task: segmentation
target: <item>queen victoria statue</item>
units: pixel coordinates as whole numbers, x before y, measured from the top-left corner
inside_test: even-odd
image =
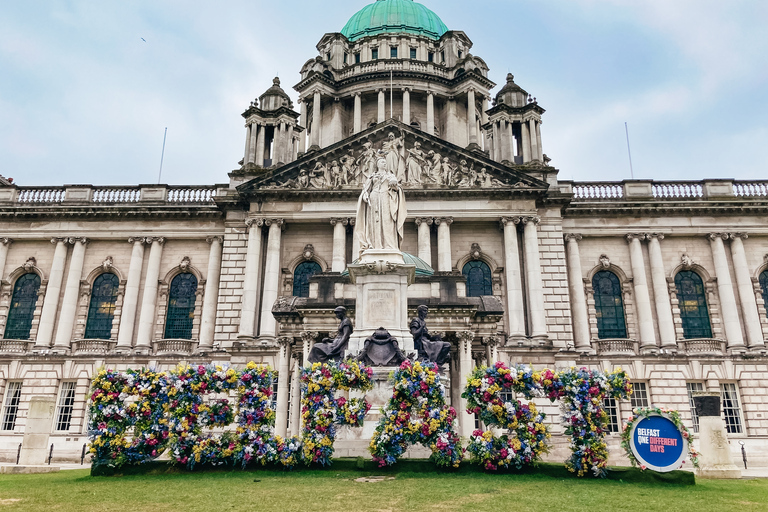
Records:
[[[396,176],[394,169],[390,169],[386,158],[379,156],[376,162],[376,168],[372,175],[365,181],[358,202],[354,235],[358,241],[361,253],[367,250],[379,250],[399,252],[403,236],[403,228],[407,214],[406,204],[402,188]]]

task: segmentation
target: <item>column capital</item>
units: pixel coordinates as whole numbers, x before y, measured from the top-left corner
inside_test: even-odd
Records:
[[[264,223],[267,227],[271,227],[274,224],[279,226],[281,230],[284,230],[286,227],[285,219],[281,218],[275,218],[271,219],[264,219]]]
[[[521,224],[526,225],[530,223],[535,224],[539,224],[541,220],[539,216],[535,215],[530,215],[528,216],[522,216],[514,218],[513,221],[516,224]]]
[[[442,217],[438,218],[434,218],[434,224],[439,226],[441,224],[445,224],[449,226],[453,223],[454,219],[453,217]]]
[[[378,88],[377,87],[376,92],[380,94],[384,94],[385,93],[385,89],[383,88]]]
[[[744,232],[740,233],[730,233],[729,236],[730,239],[740,239],[745,240],[749,237],[748,233],[742,233]]]
[[[71,244],[72,245],[76,245],[78,242],[84,245],[87,245],[90,241],[91,240],[86,237],[69,237],[65,239],[65,243]]]
[[[650,234],[646,234],[646,239],[650,241],[651,240],[655,239],[659,241],[663,240],[665,237],[665,235],[661,233],[648,233]]]
[[[160,245],[164,245],[166,243],[167,239],[164,237],[156,237],[149,236],[144,239],[146,244],[152,244],[157,241]]]
[[[362,95],[362,93],[358,91],[358,92],[353,93],[353,97],[361,97]]]
[[[1,237],[3,238],[0,238],[0,243],[1,243],[6,246],[10,246],[13,242],[13,239],[5,237]]]
[[[213,236],[210,236],[206,237],[206,243],[211,244],[215,241],[216,241],[221,244],[224,240],[224,237],[221,235],[217,235]]]
[[[710,242],[714,242],[715,240],[719,238],[725,241],[729,239],[730,235],[727,233],[717,233],[713,232],[706,235]]]
[[[419,226],[423,223],[424,223],[430,226],[435,222],[433,218],[429,217],[417,217],[414,221],[417,226]]]
[[[433,96],[435,95],[433,91],[429,90],[427,91],[426,92],[427,96]]]
[[[482,339],[482,343],[487,346],[491,347],[495,347],[499,346],[500,342],[500,341],[499,337],[495,335],[490,335],[492,336],[487,336]]]
[[[316,340],[318,336],[318,332],[310,331],[302,331],[301,334],[302,341],[306,343],[308,342],[310,343]]]
[[[470,343],[474,340],[475,334],[475,332],[470,330],[466,330],[462,331],[458,331],[456,334],[460,342],[465,343]]]
[[[412,89],[412,87],[403,87],[400,89],[404,92],[410,92]]]
[[[350,219],[348,218],[331,218],[330,220],[330,224],[334,226],[339,223],[343,225],[344,226],[346,226],[350,224]]]
[[[292,337],[285,336],[281,336],[276,339],[277,343],[281,349],[285,347],[290,347],[293,341]]]
[[[142,236],[132,236],[134,237],[129,237],[127,241],[128,241],[129,244],[143,244],[147,243],[146,241],[146,237]]]
[[[641,241],[641,242],[646,239],[647,235],[644,233],[631,233],[625,235],[625,239],[627,243],[631,243],[635,240]]]
[[[581,234],[575,233],[569,233],[563,235],[565,241],[568,242],[576,242],[580,241],[584,238]]]
[[[502,229],[509,224],[518,224],[515,217],[501,217],[499,220],[501,229]]]
[[[247,228],[249,228],[249,229],[254,225],[257,227],[262,227],[264,224],[264,219],[262,218],[249,218],[244,221],[244,222]]]

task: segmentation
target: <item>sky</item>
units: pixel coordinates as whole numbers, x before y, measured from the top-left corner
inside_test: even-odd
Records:
[[[300,66],[317,55],[316,45],[324,33],[337,32],[367,2],[348,0],[329,2],[238,0],[216,2],[193,0],[71,0],[7,1],[0,4],[0,174],[20,185],[92,184],[96,185],[225,183],[242,156],[245,138],[242,113],[278,77],[295,102]],[[470,53],[485,59],[498,92],[508,72],[546,109],[542,127],[543,148],[564,181],[616,181],[624,179],[695,180],[707,178],[768,179],[768,2],[761,0],[514,0],[487,1],[423,0],[453,30],[463,30],[475,44]],[[633,170],[630,174],[625,122],[628,126]],[[161,177],[159,173],[165,127],[168,131]]]

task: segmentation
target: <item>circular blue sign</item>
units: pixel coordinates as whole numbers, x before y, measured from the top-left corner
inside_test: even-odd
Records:
[[[661,415],[652,415],[634,422],[630,436],[631,450],[640,463],[649,469],[661,472],[666,472],[678,469],[688,454],[688,446],[680,431],[671,420]]]

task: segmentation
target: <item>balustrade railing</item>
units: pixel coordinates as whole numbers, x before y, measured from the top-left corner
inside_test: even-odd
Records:
[[[0,354],[11,354],[20,355],[27,354],[30,350],[35,341],[27,340],[4,339],[0,339]]]
[[[130,203],[139,202],[141,195],[141,191],[139,187],[94,187],[93,192],[92,201],[98,203]]]
[[[115,341],[99,339],[80,339],[72,342],[72,355],[103,355],[107,354],[115,347],[117,342]]]
[[[573,187],[574,199],[621,199],[624,195],[623,185],[621,183],[597,182],[591,183],[574,183]]]
[[[703,184],[694,182],[661,182],[652,184],[653,197],[659,199],[695,198],[699,198],[703,197]]]
[[[761,180],[763,181],[734,182],[734,194],[739,197],[752,198],[756,198],[763,197],[768,198],[768,180]]]
[[[595,341],[598,355],[638,355],[638,343],[631,339],[600,339]]]
[[[699,339],[690,339],[682,340],[683,349],[687,355],[692,355],[696,356],[703,355],[724,355],[726,351],[726,343],[724,340],[707,338],[701,338]]]
[[[197,346],[198,342],[194,340],[178,339],[164,339],[153,341],[154,355],[190,355]]]
[[[728,197],[747,199],[753,199],[768,198],[768,180],[733,181],[729,180],[671,181],[652,181],[637,180],[622,182],[572,182],[572,189],[574,196],[574,202],[609,201],[627,201],[640,200],[677,201],[710,199],[721,200]]]
[[[217,186],[213,185],[187,186],[169,186],[161,185],[156,187],[138,186],[109,186],[41,187],[37,186],[10,188],[0,198],[0,202],[12,202],[23,205],[66,204],[81,204],[85,203],[114,205],[139,203],[143,201],[206,205],[214,203],[214,198]]]
[[[44,203],[58,203],[64,200],[65,194],[65,187],[19,187],[17,202],[22,203],[37,204]]]

